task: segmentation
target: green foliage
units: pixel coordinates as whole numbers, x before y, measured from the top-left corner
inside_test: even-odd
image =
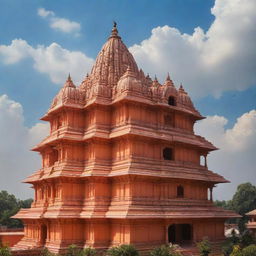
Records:
[[[31,199],[23,200],[25,201],[16,199],[14,195],[9,194],[5,191],[1,191],[0,194],[0,210],[1,208],[0,215],[0,225],[6,226],[9,228],[16,228],[23,227],[22,223],[20,220],[14,219],[9,218],[14,215],[18,212],[20,208],[29,208],[33,200]]]
[[[66,256],[80,256],[81,254],[81,249],[76,245],[73,244],[69,246],[65,255]]]
[[[256,243],[256,239],[255,238],[249,231],[250,230],[246,230],[246,232],[245,230],[240,238],[240,242],[239,240],[240,247],[244,248],[245,247],[250,246],[248,245],[254,244]]]
[[[97,254],[97,253],[96,249],[90,247],[83,249],[81,249],[76,245],[73,244],[69,246],[65,255],[66,256],[96,256]],[[48,256],[47,254],[46,256]]]
[[[240,241],[239,237],[236,234],[234,230],[232,230],[232,236],[226,239],[226,240],[222,246],[222,251],[224,255],[224,256],[228,256],[232,253],[234,245],[238,245]]]
[[[128,245],[124,244],[122,245],[110,248],[107,252],[107,256],[139,256],[139,254],[135,247],[132,245]]]
[[[245,247],[242,251],[242,256],[256,256],[256,245],[252,245]]]
[[[242,218],[236,219],[231,219],[227,222],[232,223],[237,223],[239,228],[240,233],[242,233],[246,228],[245,224],[246,224],[248,220],[248,216],[245,215],[246,213],[255,209],[256,201],[256,186],[253,186],[251,183],[247,182],[249,183],[240,184],[237,188],[237,190],[232,199],[233,200],[227,201],[215,201],[215,205],[221,207],[225,209],[232,210],[236,212],[242,216]]]
[[[245,230],[245,224],[248,220],[248,216],[244,215],[246,213],[254,209],[255,209],[256,201],[256,186],[254,186],[250,183],[245,183],[239,185],[236,192],[232,198],[231,209],[243,216],[238,221],[238,223],[239,229],[241,233]]]
[[[199,251],[200,255],[201,256],[208,256],[210,254],[211,250],[211,245],[208,239],[206,238],[204,238],[201,242],[197,243],[197,247]]]
[[[56,254],[52,253],[46,248],[42,249],[42,251],[40,252],[40,256],[59,256]]]
[[[96,256],[97,254],[97,253],[96,249],[89,247],[88,247],[83,250],[82,251],[82,256]]]
[[[232,256],[242,256],[242,252],[240,247],[237,245],[236,244],[233,248],[233,250],[231,254],[229,255]]]
[[[176,251],[176,248],[172,246],[172,247],[166,245],[162,245],[162,246],[154,248],[150,253],[150,256],[181,256],[182,254]]]
[[[9,247],[7,246],[1,246],[0,249],[0,256],[11,256],[12,255]]]

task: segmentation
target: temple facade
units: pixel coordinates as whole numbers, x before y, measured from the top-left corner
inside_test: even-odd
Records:
[[[147,250],[166,243],[176,243],[182,245],[190,245],[206,236],[212,241],[217,242],[224,239],[224,222],[227,218],[236,217],[234,213],[215,207],[212,201],[212,192],[215,184],[228,182],[223,177],[209,170],[207,166],[207,154],[217,148],[204,138],[195,134],[193,129],[195,122],[204,118],[195,108],[189,96],[181,85],[177,90],[169,75],[161,85],[156,78],[152,79],[137,67],[135,60],[122,41],[115,24],[110,36],[102,48],[91,71],[77,88],[69,76],[63,87],[53,100],[49,110],[41,119],[50,123],[50,134],[34,148],[42,157],[42,168],[27,178],[24,182],[32,184],[35,194],[31,209],[22,209],[15,217],[23,220],[25,227],[25,236],[13,249],[18,250],[46,247],[53,252],[58,252],[73,244],[83,247],[91,246],[99,249],[103,249],[122,244],[132,244],[140,250]]]

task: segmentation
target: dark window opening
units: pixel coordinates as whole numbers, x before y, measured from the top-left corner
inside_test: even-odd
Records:
[[[168,99],[168,105],[176,106],[174,105],[176,105],[175,98],[172,96],[171,95]]]
[[[177,197],[184,197],[184,190],[183,186],[179,185],[177,188]]]
[[[165,148],[163,151],[163,156],[164,160],[173,160],[173,152],[172,148]]]

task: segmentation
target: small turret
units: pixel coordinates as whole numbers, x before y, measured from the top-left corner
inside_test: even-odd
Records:
[[[67,79],[64,85],[59,92],[55,97],[52,102],[50,110],[51,109],[56,108],[56,107],[64,105],[75,104],[81,103],[81,102],[83,98],[81,93],[79,89],[77,89],[73,82],[71,77],[70,74],[69,74]]]
[[[184,107],[187,108],[194,110],[195,110],[194,106],[188,94],[184,89],[182,84],[181,84],[178,91],[178,103],[179,105]]]

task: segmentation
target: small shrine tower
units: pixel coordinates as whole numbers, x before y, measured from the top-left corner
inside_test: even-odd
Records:
[[[194,133],[193,129],[195,122],[204,118],[195,108],[189,96],[182,86],[177,90],[169,75],[162,85],[156,78],[153,80],[139,69],[133,57],[122,41],[115,23],[111,34],[99,53],[91,72],[77,88],[69,75],[63,87],[54,99],[49,110],[42,119],[50,123],[50,134],[33,149],[42,155],[42,168],[26,179],[25,182],[32,184],[35,191],[34,201],[30,209],[22,209],[15,217],[23,220],[25,227],[25,237],[13,248],[17,250],[46,247],[53,252],[58,252],[73,244],[83,247],[90,246],[101,249],[106,249],[112,246],[132,243],[138,250],[147,250],[165,243],[192,244],[206,236],[212,241],[221,241],[224,237],[224,220],[238,215],[214,206],[212,200],[212,190],[216,184],[228,182],[223,177],[209,170],[206,161],[208,153],[216,149],[210,142]]]

